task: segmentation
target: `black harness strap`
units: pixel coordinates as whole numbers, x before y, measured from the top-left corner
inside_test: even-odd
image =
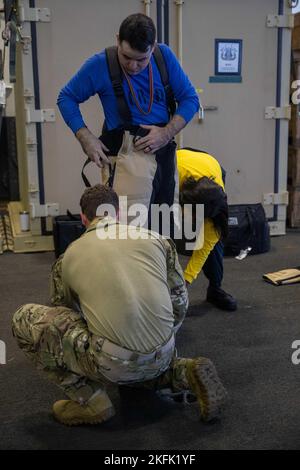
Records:
[[[126,100],[122,84],[122,71],[119,63],[117,51],[117,46],[113,46],[105,49],[105,50],[109,71],[112,84],[115,95],[117,100],[117,104],[118,110],[124,125],[126,127],[130,126],[132,122],[131,114]]]
[[[159,70],[163,86],[164,86],[169,113],[172,117],[175,113],[176,109],[176,103],[172,88],[171,87],[169,82],[169,78],[164,57],[160,48],[157,44],[154,49],[153,53],[157,66]]]
[[[84,183],[87,188],[91,187],[91,184],[86,176],[84,172],[85,168],[85,167],[92,161],[88,158],[85,162],[82,168],[81,175],[82,178]]]
[[[90,182],[85,174],[85,169],[88,164],[92,162],[90,161],[93,161],[88,158],[83,165],[82,169],[81,174],[82,179],[87,189],[88,188],[92,186]],[[111,188],[113,187],[113,183],[115,170],[115,165],[109,164],[109,175],[108,179],[105,183],[105,186],[107,186]]]

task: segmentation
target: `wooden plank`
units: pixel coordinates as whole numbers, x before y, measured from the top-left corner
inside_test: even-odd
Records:
[[[289,123],[289,142],[294,146],[300,147],[300,114],[299,116],[300,109],[300,105],[295,104],[291,102],[291,119]],[[292,58],[292,66],[291,83],[296,80],[300,80],[300,50],[293,51]],[[298,98],[300,94],[297,89],[297,98]],[[300,25],[299,27],[299,39],[300,37]]]
[[[299,147],[289,146],[288,153],[288,184],[291,188],[300,187],[300,149]]]
[[[294,15],[294,22],[295,20],[294,27],[292,33],[292,49],[300,49],[300,13],[298,13]]]
[[[289,124],[289,128],[290,142],[294,147],[299,147],[300,149],[300,119],[299,112],[300,108],[299,105],[292,104],[291,107],[291,119]],[[299,79],[300,81],[300,77],[299,75]]]
[[[300,188],[290,188],[289,195],[289,203],[287,211],[289,226],[294,228],[296,227],[300,227]]]

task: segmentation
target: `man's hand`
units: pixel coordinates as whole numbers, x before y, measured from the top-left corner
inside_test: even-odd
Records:
[[[145,137],[138,138],[134,144],[137,151],[143,151],[146,153],[154,154],[158,150],[166,145],[169,141],[171,137],[166,127],[159,127],[151,125],[141,125],[139,126],[150,131]]]
[[[76,136],[80,143],[84,152],[90,159],[90,160],[94,161],[99,168],[102,168],[104,164],[109,164],[109,161],[104,151],[108,151],[107,147],[95,136],[85,127],[80,129],[76,132]]]
[[[143,150],[146,153],[154,154],[158,150],[163,147],[179,132],[185,127],[186,123],[184,119],[179,115],[175,115],[171,120],[165,127],[161,127],[150,125],[139,125],[143,128],[149,130],[149,132],[146,136],[141,138],[137,140],[135,144],[135,148],[139,151]]]

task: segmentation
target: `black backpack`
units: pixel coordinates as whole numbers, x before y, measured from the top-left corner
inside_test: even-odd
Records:
[[[261,203],[255,204],[229,205],[229,216],[228,220],[229,230],[229,234],[225,242],[224,251],[224,255],[235,256],[239,254],[241,250],[251,247],[250,255],[252,255],[266,252],[270,250],[270,235],[269,226],[264,209]]]
[[[63,254],[69,245],[71,243],[80,237],[84,233],[86,229],[82,223],[81,219],[79,214],[73,214],[67,211],[67,215],[62,215],[56,216],[53,220],[53,233],[55,254],[57,258],[62,254]]]

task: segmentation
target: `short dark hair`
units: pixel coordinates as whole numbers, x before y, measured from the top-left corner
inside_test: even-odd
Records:
[[[142,52],[147,52],[149,46],[153,46],[155,42],[156,34],[156,29],[154,24],[151,18],[141,13],[136,13],[138,14],[133,14],[124,19],[120,26],[119,33],[119,39],[120,43],[123,41],[127,41],[132,49]]]
[[[119,209],[119,201],[117,193],[111,188],[100,184],[94,186],[86,189],[81,197],[80,201],[80,205],[82,213],[91,221],[97,216],[97,210],[100,205],[105,204],[111,204],[117,213]]]
[[[194,205],[199,204],[204,204],[204,218],[211,218],[216,229],[224,240],[228,235],[228,210],[227,197],[222,187],[215,182],[213,178],[203,177],[198,180],[192,177],[188,177],[183,183],[180,192],[180,202],[182,205],[186,204],[190,204]]]

